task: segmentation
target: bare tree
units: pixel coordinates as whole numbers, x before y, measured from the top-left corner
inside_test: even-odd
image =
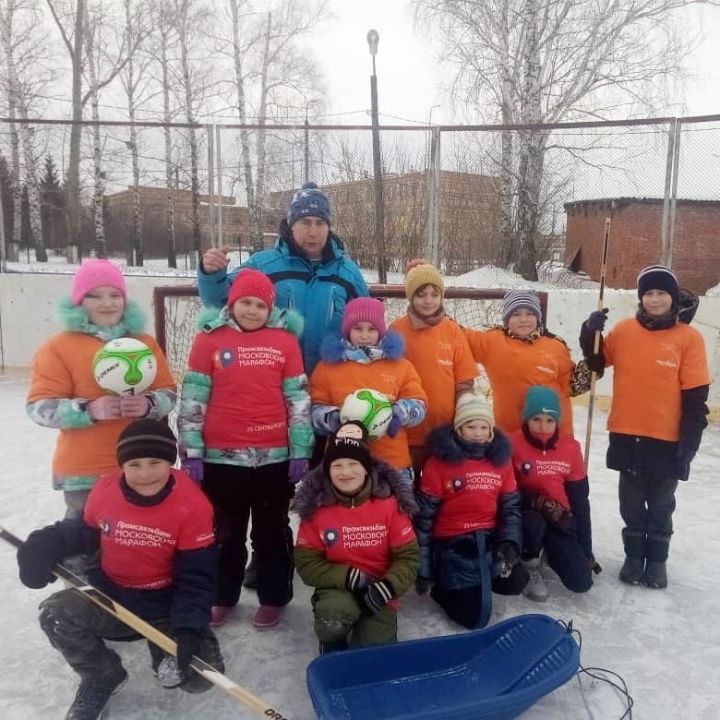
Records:
[[[503,124],[546,124],[581,118],[603,118],[621,102],[630,110],[650,108],[663,80],[679,75],[688,40],[678,33],[673,13],[702,0],[414,0],[418,20],[432,23],[433,32],[443,38],[443,55],[456,70],[450,94],[464,101],[476,116],[488,110],[492,120],[500,119]],[[499,166],[503,196],[501,228],[517,270],[526,278],[535,280],[545,154],[550,134],[549,130],[529,127],[515,132],[508,130],[502,134]]]

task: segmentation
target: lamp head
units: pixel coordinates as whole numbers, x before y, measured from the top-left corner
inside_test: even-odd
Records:
[[[370,54],[374,57],[377,53],[379,41],[379,33],[374,29],[370,29],[368,32],[366,37],[369,48]]]

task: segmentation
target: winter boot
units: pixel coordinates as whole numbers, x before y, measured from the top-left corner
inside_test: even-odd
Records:
[[[260,605],[253,619],[253,625],[259,629],[266,629],[271,628],[279,624],[285,607],[265,605]]]
[[[108,676],[89,677],[82,680],[78,689],[74,700],[66,716],[66,720],[97,720],[102,717],[104,709],[112,695],[124,685],[128,677],[126,672],[121,666],[116,672]]]
[[[250,561],[245,570],[243,585],[245,588],[252,589],[257,589],[258,580],[257,567],[257,555],[252,551]]]
[[[629,584],[635,584],[639,583],[643,576],[645,568],[645,551],[646,539],[645,534],[624,528],[622,531],[623,542],[626,558],[619,574],[619,579],[623,582]]]
[[[648,536],[646,544],[646,556],[647,562],[644,575],[642,581],[647,587],[657,589],[663,589],[667,587],[668,582],[666,564],[669,548],[669,537]]]
[[[225,606],[212,606],[211,611],[211,618],[209,623],[210,627],[219,627],[224,625],[227,621],[229,616],[234,608]]]
[[[526,559],[521,561],[522,565],[529,575],[529,580],[522,593],[531,600],[538,602],[545,602],[549,596],[549,592],[546,584],[540,569],[540,557]]]
[[[347,650],[348,646],[348,643],[346,639],[341,640],[333,641],[320,641],[319,646],[319,652],[321,655],[339,651]]]

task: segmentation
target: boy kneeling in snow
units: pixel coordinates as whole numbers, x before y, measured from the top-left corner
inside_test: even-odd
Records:
[[[134,613],[170,635],[177,641],[177,682],[183,690],[200,693],[212,686],[188,667],[194,654],[223,671],[223,664],[218,643],[208,627],[216,580],[217,558],[214,539],[212,508],[202,492],[184,472],[171,468],[176,459],[176,438],[166,425],[156,420],[139,420],[130,424],[119,436],[116,458],[123,471],[100,479],[91,490],[82,519],[66,519],[33,532],[18,552],[20,579],[27,587],[40,589],[53,581],[52,566],[69,556],[100,551],[100,567],[89,571],[90,582]],[[96,720],[111,696],[128,678],[119,656],[102,641],[140,639],[133,630],[72,588],[51,595],[40,606],[40,625],[53,645],[82,679],[67,720]],[[157,646],[149,644],[153,669],[157,672],[164,654]]]
[[[416,510],[411,488],[403,482],[400,474],[385,463],[372,459],[364,439],[364,428],[358,423],[350,422],[341,426],[329,440],[322,464],[306,475],[296,494],[294,507],[301,519],[296,545],[295,560],[298,573],[306,584],[316,588],[312,600],[316,632],[322,653],[354,647],[391,643],[397,641],[397,598],[407,591],[415,579],[418,563],[418,546],[408,515]]]

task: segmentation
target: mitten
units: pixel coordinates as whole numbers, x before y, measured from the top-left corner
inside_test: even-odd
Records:
[[[690,465],[696,454],[696,449],[680,440],[676,449],[675,458],[679,480],[686,481],[689,479]]]
[[[588,558],[588,564],[592,573],[597,575],[602,572],[602,568],[595,558],[592,552]]]
[[[517,563],[519,558],[516,543],[506,540],[499,543],[496,553],[499,562],[498,569],[498,573],[501,578],[507,578],[511,575],[513,567]]]
[[[606,323],[609,310],[608,308],[603,308],[602,310],[598,310],[591,313],[585,323],[589,330],[594,333],[603,331]]]
[[[194,655],[199,655],[202,647],[202,634],[198,630],[190,628],[179,628],[174,633],[175,638],[177,645],[177,665],[180,672],[186,675],[191,672],[190,664]]]
[[[388,437],[395,438],[403,425],[407,422],[407,411],[395,402],[392,406],[392,418],[388,426],[386,433]]]
[[[563,506],[561,503],[541,495],[537,495],[532,500],[530,504],[531,508],[539,512],[544,516],[546,520],[565,532],[570,532],[575,528],[574,517],[571,511]]]
[[[204,476],[204,462],[202,458],[186,458],[182,460],[181,468],[190,476],[190,478],[198,485],[202,484]]]
[[[333,433],[337,431],[340,427],[342,423],[339,409],[335,408],[335,409],[328,411],[325,415],[324,420],[324,424],[326,428],[329,433]]]
[[[149,398],[145,395],[141,394],[136,396],[120,396],[120,412],[122,417],[127,418],[142,418],[146,416],[151,408],[151,404]]]
[[[61,550],[58,544],[58,537],[53,527],[40,529],[30,534],[17,553],[20,580],[27,588],[40,589],[45,587],[56,579],[52,571],[54,565],[62,559]]]
[[[415,587],[417,595],[423,595],[427,593],[431,588],[433,583],[430,579],[424,577],[418,576],[415,581]]]
[[[345,584],[346,588],[351,592],[355,593],[365,588],[370,583],[370,577],[363,571],[357,568],[351,566],[349,567],[346,575]]]
[[[391,582],[385,579],[374,582],[365,587],[362,593],[361,599],[367,609],[373,614],[377,614],[387,605],[389,601],[396,597],[395,591]]]
[[[302,458],[294,458],[289,461],[288,478],[289,483],[294,485],[298,483],[307,472],[309,467],[309,463],[308,459]]]
[[[110,395],[104,395],[87,403],[87,409],[93,421],[99,421],[119,419],[121,416],[120,400],[122,399],[118,396]]]

